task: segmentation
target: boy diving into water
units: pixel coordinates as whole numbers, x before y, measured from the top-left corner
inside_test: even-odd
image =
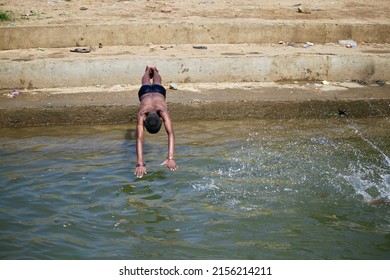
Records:
[[[137,143],[136,145],[138,162],[134,173],[138,178],[142,178],[144,174],[147,174],[146,166],[143,157],[143,146],[142,146],[144,135],[144,126],[148,132],[152,134],[159,132],[163,121],[164,123],[165,129],[168,135],[168,152],[167,159],[160,165],[166,165],[172,172],[178,168],[174,160],[174,154],[175,138],[173,128],[165,100],[166,94],[166,90],[161,84],[161,78],[156,67],[154,66],[148,65],[142,78],[142,85],[138,93],[140,105],[137,117]],[[151,85],[151,78],[153,82]]]

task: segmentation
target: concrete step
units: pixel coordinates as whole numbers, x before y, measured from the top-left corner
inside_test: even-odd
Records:
[[[335,43],[309,46],[297,42],[291,46],[286,42],[282,44],[219,44],[197,45],[179,44],[105,47],[101,48],[97,46],[89,53],[79,53],[71,52],[72,48],[9,50],[0,52],[0,89],[14,89],[60,87],[71,87],[105,85],[132,84],[138,85],[146,65],[151,64],[157,65],[165,83],[244,82],[268,82],[286,80],[292,81],[299,80],[326,80],[333,81],[356,80],[372,81],[379,80],[390,80],[390,73],[387,68],[390,63],[390,51],[389,44],[360,44],[355,48],[348,48],[344,45]]]
[[[119,23],[94,23],[66,24],[23,26],[0,26],[0,50],[26,48],[56,48],[97,45],[110,46],[135,46],[149,43],[158,44],[241,44],[245,43],[256,44],[273,43],[282,40],[286,41],[323,43],[336,42],[342,39],[352,39],[359,42],[376,43],[390,43],[390,23],[386,20],[373,19],[359,20],[312,20],[308,21],[302,20],[269,20],[252,18],[246,19],[205,19],[188,21],[184,20],[160,20]]]
[[[167,98],[169,110],[174,121],[213,119],[271,119],[310,118],[357,118],[362,117],[381,118],[390,116],[390,85],[381,83],[364,84],[348,81],[325,83],[313,82],[277,83],[273,82],[219,83],[186,83],[177,85],[177,90],[168,89]],[[0,91],[0,127],[15,127],[61,125],[107,124],[122,123],[135,123],[139,104],[137,93],[139,85],[125,85],[84,87],[70,88],[47,88],[31,90],[27,90],[11,98],[11,91],[4,90]]]

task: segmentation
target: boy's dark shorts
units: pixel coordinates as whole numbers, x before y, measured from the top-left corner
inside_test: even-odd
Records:
[[[157,92],[161,94],[165,97],[166,97],[166,89],[162,86],[158,84],[154,84],[150,85],[142,85],[140,88],[138,94],[140,100],[141,96],[147,93],[153,92]]]

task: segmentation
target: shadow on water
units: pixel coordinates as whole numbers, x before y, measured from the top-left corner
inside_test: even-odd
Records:
[[[4,259],[256,259],[388,259],[390,247],[390,209],[388,203],[390,197],[389,134],[390,122],[386,119],[351,119],[344,117],[330,120],[259,120],[248,123],[244,121],[211,121],[175,123],[177,171],[171,172],[161,165],[167,153],[167,141],[165,133],[146,135],[144,147],[148,173],[143,179],[136,179],[133,174],[136,161],[135,150],[136,131],[124,125],[90,127],[7,129],[1,131],[0,144],[0,195],[1,199],[0,210],[0,257]]]

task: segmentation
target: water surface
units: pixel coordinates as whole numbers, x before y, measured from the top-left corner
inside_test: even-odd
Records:
[[[390,123],[388,119],[353,119],[341,118],[326,120],[273,120],[174,122],[177,141],[175,157],[179,168],[175,173],[160,165],[167,153],[165,132],[146,136],[144,148],[148,173],[143,179],[136,179],[133,173],[135,162],[135,125],[0,129],[0,258],[5,259],[390,259],[390,207],[387,203],[390,198]]]

